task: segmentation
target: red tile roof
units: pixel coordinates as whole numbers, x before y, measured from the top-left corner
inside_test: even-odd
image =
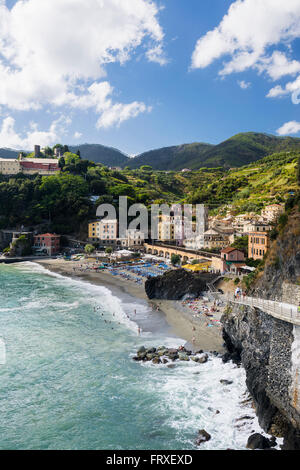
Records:
[[[232,247],[228,247],[224,249],[222,249],[221,253],[226,253],[224,254],[230,253],[234,251],[238,251],[241,252],[243,251],[236,248]]]
[[[38,237],[60,237],[60,235],[48,233],[44,234],[36,235]]]

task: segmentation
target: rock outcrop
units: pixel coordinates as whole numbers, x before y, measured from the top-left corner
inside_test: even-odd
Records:
[[[205,273],[190,273],[183,269],[169,271],[161,276],[153,278],[147,280],[145,284],[145,290],[149,299],[155,299],[178,300],[182,299],[183,297],[188,298],[197,298],[203,291],[207,290],[207,284],[215,280],[217,276],[215,274]]]

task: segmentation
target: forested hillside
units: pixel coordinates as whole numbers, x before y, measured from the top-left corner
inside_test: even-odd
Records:
[[[274,154],[252,164],[237,169],[227,170],[223,168],[205,168],[187,173],[154,171],[149,165],[133,170],[127,169],[120,171],[110,170],[105,166],[81,159],[78,155],[67,152],[61,161],[62,173],[45,177],[34,175],[29,177],[22,174],[12,177],[0,175],[0,228],[32,227],[38,224],[44,224],[47,229],[63,234],[86,232],[88,219],[95,218],[97,205],[104,202],[113,203],[117,206],[119,196],[128,196],[128,204],[139,202],[149,206],[153,203],[175,202],[202,203],[207,204],[212,212],[225,213],[225,209],[228,204],[232,205],[231,212],[237,214],[246,211],[253,211],[259,213],[262,208],[269,203],[286,201],[298,188],[297,177],[297,168],[300,152]]]

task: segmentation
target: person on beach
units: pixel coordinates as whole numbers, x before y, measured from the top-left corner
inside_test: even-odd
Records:
[[[138,332],[139,336],[141,333],[141,329],[142,328],[138,327]]]

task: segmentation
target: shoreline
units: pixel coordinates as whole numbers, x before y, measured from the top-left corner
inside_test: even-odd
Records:
[[[201,349],[208,352],[215,351],[219,353],[225,352],[221,331],[220,327],[208,328],[205,319],[200,319],[193,315],[189,308],[183,305],[181,301],[167,300],[149,300],[144,289],[144,284],[140,285],[130,281],[103,271],[97,273],[89,270],[83,271],[79,270],[80,264],[76,262],[61,260],[51,260],[37,260],[36,263],[53,272],[69,277],[89,282],[95,285],[100,285],[108,288],[115,296],[120,297],[125,294],[129,296],[133,300],[137,299],[148,305],[155,313],[162,314],[165,321],[169,328],[171,334],[186,341],[186,346],[193,350],[197,350]],[[193,337],[195,341],[192,343]],[[152,331],[150,324],[150,331]]]

